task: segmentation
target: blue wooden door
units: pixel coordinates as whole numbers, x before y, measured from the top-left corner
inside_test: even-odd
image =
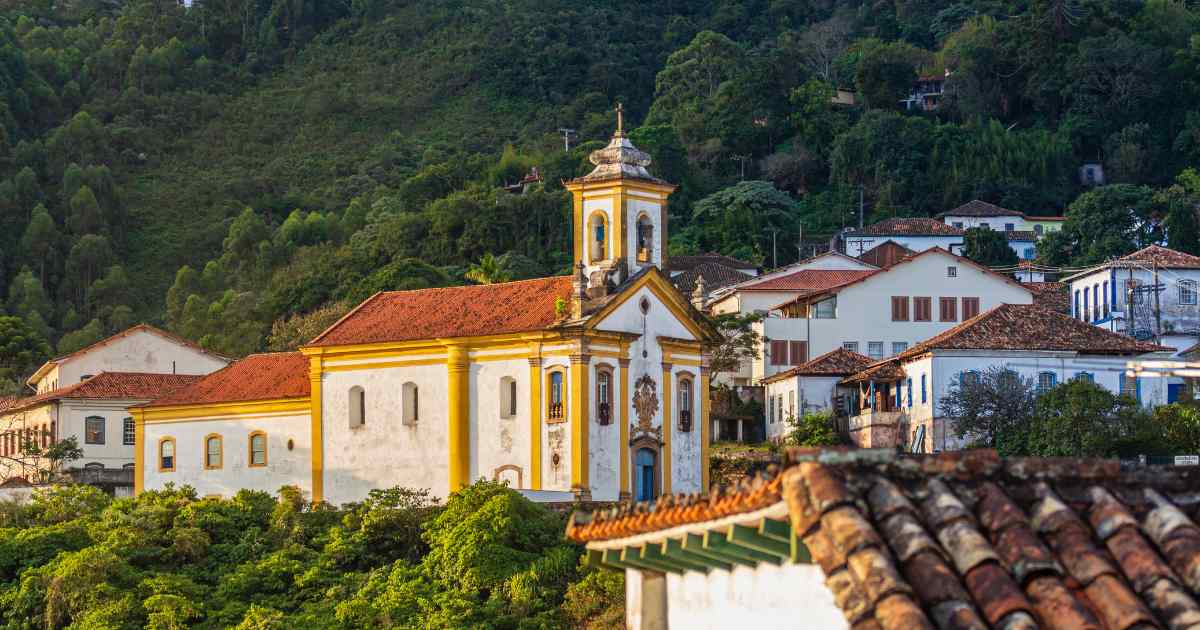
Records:
[[[635,478],[637,484],[635,496],[637,501],[647,501],[655,498],[654,493],[656,474],[656,454],[650,449],[643,448],[637,451],[635,460],[636,472]]]
[[[1174,403],[1180,400],[1183,384],[1168,384],[1168,403]]]

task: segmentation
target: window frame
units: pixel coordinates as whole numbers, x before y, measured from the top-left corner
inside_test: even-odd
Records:
[[[1178,291],[1178,301],[1180,305],[1197,305],[1197,284],[1194,280],[1188,279],[1182,279],[1177,283]],[[1185,300],[1185,296],[1190,296],[1190,299]]]
[[[910,321],[910,298],[907,296],[891,296],[891,321],[896,322],[905,322]]]
[[[845,341],[841,343],[844,350],[858,354],[859,347],[859,343],[856,341]]]
[[[157,471],[161,473],[166,472],[174,472],[177,470],[178,458],[178,451],[176,439],[171,436],[164,436],[157,439],[156,456]],[[170,455],[171,461],[170,466],[164,466],[164,461],[163,446],[168,443],[171,445],[172,454]]]
[[[912,298],[913,302],[913,322],[932,322],[932,296],[916,296]]]
[[[788,356],[789,344],[788,340],[769,340],[769,365],[775,367],[783,367],[788,366]]]
[[[401,421],[404,426],[417,426],[420,422],[420,405],[419,395],[420,386],[414,381],[405,381],[401,387]]]
[[[1040,394],[1044,393],[1057,386],[1057,375],[1055,372],[1047,370],[1038,371],[1036,387],[1036,392]],[[1044,380],[1049,380],[1049,385],[1044,384]]]
[[[808,341],[788,340],[788,357],[789,361],[788,365],[795,366],[803,365],[808,359]]]
[[[122,420],[122,446],[132,446],[136,445],[136,421],[131,417],[124,417]]]
[[[883,341],[868,341],[868,352],[867,356],[872,359],[878,360],[884,358],[885,347]],[[879,348],[877,357],[871,350],[876,344]]]
[[[97,416],[94,415],[85,417],[84,436],[84,445],[106,445],[106,418],[102,416]],[[98,442],[92,439],[91,422],[98,420],[100,429]]]
[[[366,426],[365,403],[365,388],[357,384],[350,387],[348,391],[348,417],[349,429],[354,430],[360,429]]]
[[[980,314],[981,310],[980,297],[961,297],[961,320],[966,321]],[[971,308],[967,307],[971,304]]]
[[[560,365],[549,366],[545,371],[545,415],[547,423],[554,424],[566,422],[568,415],[568,394],[567,389],[568,381],[566,368]],[[554,403],[554,380],[556,374],[560,383],[558,388],[559,402]],[[553,413],[556,403],[559,407],[557,416]]]
[[[608,245],[611,234],[607,213],[602,210],[595,210],[589,216],[587,224],[588,238],[588,257],[591,262],[601,262],[609,260],[611,256]],[[596,219],[599,219],[599,226],[603,231],[603,241],[597,241],[594,232]],[[600,257],[595,256],[597,245],[599,248]]]
[[[697,406],[695,402],[695,376],[689,372],[678,372],[675,376],[676,395],[675,424],[679,431],[683,433],[689,433],[694,430],[697,420],[695,410]],[[686,384],[687,395],[684,394]],[[683,408],[686,402],[687,409]]]
[[[247,466],[251,468],[264,468],[269,466],[269,440],[266,432],[261,430],[256,430],[249,433],[247,439],[248,457],[247,462]],[[256,437],[261,437],[263,446],[262,452],[263,454],[263,459],[262,463],[255,463],[254,458],[254,441]]]
[[[956,297],[944,297],[939,297],[939,322],[958,322],[958,301]]]
[[[905,341],[892,341],[892,356],[897,355],[907,350],[909,346],[909,343]]]
[[[223,468],[223,436],[216,433],[211,433],[204,436],[203,447],[203,470],[219,470]],[[211,454],[209,447],[210,442],[215,439],[218,445],[217,452],[218,461],[214,466],[210,459]]]
[[[634,222],[635,228],[635,258],[637,262],[642,263],[650,262],[653,258],[654,240],[654,225],[652,220],[647,213],[643,212],[638,215]]]
[[[512,376],[502,376],[499,382],[499,390],[500,398],[499,402],[500,416],[503,419],[511,419],[517,416],[516,403],[516,379]],[[402,399],[404,395],[404,391],[402,387]]]
[[[948,266],[947,269],[946,277],[951,278],[957,278],[957,266]]]
[[[595,406],[597,423],[601,426],[607,426],[613,424],[615,407],[614,400],[614,388],[615,382],[613,365],[605,363],[598,363],[595,368]],[[606,397],[602,394],[607,394],[607,401],[603,399]],[[603,405],[607,403],[607,410]],[[606,384],[603,380],[607,379]]]

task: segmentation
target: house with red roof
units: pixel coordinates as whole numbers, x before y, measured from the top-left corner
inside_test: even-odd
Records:
[[[649,174],[650,157],[630,143],[620,124],[608,146],[592,153],[593,172],[565,183],[573,198],[575,272],[571,275],[493,284],[377,293],[294,353],[252,356],[135,410],[138,449],[136,480],[138,491],[188,483],[202,494],[228,495],[243,487],[275,491],[282,485],[295,485],[315,500],[339,504],[364,499],[371,490],[396,486],[425,488],[442,497],[480,478],[502,481],[537,501],[650,499],[673,492],[697,492],[708,486],[708,348],[718,335],[671,282],[666,246],[668,196],[675,187]],[[697,268],[713,261],[683,261]]]
[[[840,416],[848,416],[851,409],[851,391],[838,387],[841,380],[865,369],[874,362],[867,356],[840,347],[806,362],[763,379],[766,412],[765,433],[767,439],[774,442],[782,440],[790,430],[790,422],[809,413],[830,413]]]
[[[883,243],[890,241],[917,252],[936,247],[955,253],[961,252],[964,230],[936,219],[925,217],[897,217],[883,220],[877,223],[846,231],[839,235],[838,248],[848,255],[857,257]]]
[[[34,483],[45,479],[50,463],[35,453],[54,443],[73,437],[82,450],[82,456],[59,471],[81,481],[101,486],[110,492],[125,493],[132,490],[135,453],[135,430],[130,408],[167,394],[205,374],[224,367],[230,359],[211,352],[190,341],[147,324],[139,324],[79,350],[47,361],[26,382],[33,393],[6,400],[0,410],[0,480],[18,477]]]
[[[1162,360],[1172,355],[1173,349],[1111,332],[1033,304],[1003,304],[843,379],[838,385],[857,388],[848,430],[852,440],[862,447],[905,447],[921,453],[966,448],[971,439],[957,436],[952,419],[945,417],[940,403],[954,387],[976,380],[990,368],[1005,369],[1032,381],[1039,392],[1071,379],[1085,379],[1118,394],[1129,395],[1148,407],[1164,403],[1167,396],[1165,379],[1143,376],[1141,362]]]
[[[1067,217],[1055,215],[1037,216],[1006,208],[976,199],[963,204],[951,210],[941,213],[937,217],[949,225],[958,229],[983,228],[1010,233],[1029,233],[1035,240],[1045,234],[1061,230]]]

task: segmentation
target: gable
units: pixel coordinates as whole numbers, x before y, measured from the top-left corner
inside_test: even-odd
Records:
[[[661,275],[652,271],[638,279],[597,312],[590,317],[587,328],[607,331],[641,333],[653,323],[654,335],[691,340],[704,340],[713,334],[693,318],[694,310],[670,285]],[[641,304],[644,297],[650,306],[646,313],[642,313]]]

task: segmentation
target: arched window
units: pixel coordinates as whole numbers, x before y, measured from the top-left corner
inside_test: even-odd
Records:
[[[551,422],[562,422],[565,418],[565,385],[564,372],[561,367],[550,371],[547,375],[547,419]]]
[[[1041,236],[1043,233],[1043,226],[1040,224],[1036,224],[1033,226],[1033,230],[1036,235]]]
[[[517,384],[515,378],[508,376],[500,378],[500,414],[502,418],[511,418],[516,416],[517,410]]]
[[[1075,378],[1076,380],[1085,382],[1094,383],[1094,374],[1084,371],[1076,373]]]
[[[1038,373],[1037,389],[1038,393],[1043,393],[1055,387],[1056,383],[1056,373],[1048,371],[1043,371]]]
[[[419,411],[420,407],[419,396],[419,387],[413,382],[407,382],[402,385],[402,423],[409,426],[415,426],[419,420]]]
[[[653,248],[654,228],[650,218],[644,214],[639,216],[637,223],[637,251],[636,253],[638,262],[650,262]]]
[[[176,446],[175,439],[171,437],[163,437],[158,442],[158,472],[171,472],[175,471],[175,456]]]
[[[223,467],[223,440],[221,436],[217,434],[210,434],[205,437],[205,442],[204,469],[219,469]]]
[[[611,367],[603,365],[596,368],[596,401],[597,417],[599,425],[608,425],[612,423],[613,407],[613,380]]]
[[[255,431],[249,434],[249,455],[248,466],[253,467],[263,467],[267,466],[268,460],[268,450],[267,435],[261,431]]]
[[[692,430],[694,417],[693,412],[693,381],[690,375],[683,374],[679,376],[677,385],[678,399],[678,420],[677,425],[680,431],[686,433]]]
[[[85,444],[92,444],[101,445],[105,444],[105,418],[97,416],[90,416],[85,419]]]
[[[365,423],[365,390],[360,386],[354,386],[349,389],[348,410],[349,427],[352,429],[362,427]]]
[[[589,258],[593,262],[606,260],[608,258],[607,235],[608,231],[607,226],[607,216],[602,212],[596,212],[591,215],[589,222],[589,233],[591,237],[590,243]]]

